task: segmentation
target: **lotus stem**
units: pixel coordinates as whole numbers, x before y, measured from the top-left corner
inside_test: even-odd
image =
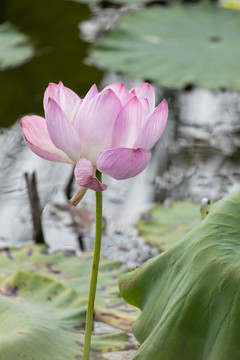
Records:
[[[88,302],[86,319],[85,332],[83,351],[83,356],[82,360],[89,360],[90,352],[91,341],[91,337],[93,326],[93,319],[95,298],[97,283],[98,272],[100,256],[101,245],[102,231],[102,192],[96,192],[96,208],[95,231],[95,236],[93,257],[92,266],[90,285]],[[96,172],[96,176],[101,183],[102,174],[97,170]]]

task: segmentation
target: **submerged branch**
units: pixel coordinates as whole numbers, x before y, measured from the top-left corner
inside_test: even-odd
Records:
[[[38,244],[42,244],[45,243],[44,238],[42,227],[41,211],[41,207],[37,189],[37,184],[36,175],[34,171],[32,174],[26,173],[24,173],[24,175],[27,187],[28,194],[30,205],[32,217],[33,227],[33,237],[34,241]]]

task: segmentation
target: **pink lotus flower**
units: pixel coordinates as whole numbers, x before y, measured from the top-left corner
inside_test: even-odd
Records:
[[[57,84],[51,83],[46,90],[44,96],[44,102],[45,118],[35,115],[22,117],[21,123],[23,136],[30,149],[39,156],[48,160],[76,164],[75,175],[78,185],[97,191],[103,191],[107,186],[99,182],[95,175],[96,169],[117,179],[124,179],[132,177],[143,171],[151,159],[151,149],[163,133],[167,121],[168,111],[167,101],[163,100],[155,109],[155,95],[152,86],[147,83],[139,85],[128,91],[126,87],[120,83],[111,84],[98,93],[96,85],[92,86],[84,99],[80,99],[76,93],[66,87],[61,82]]]

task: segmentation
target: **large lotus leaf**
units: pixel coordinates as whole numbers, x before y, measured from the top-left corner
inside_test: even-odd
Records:
[[[142,344],[132,359],[143,360],[147,359],[156,360],[162,359],[167,360],[179,359],[184,360],[235,360],[240,359],[240,221],[240,189],[238,191],[214,204],[205,219],[197,226],[184,236],[181,242],[159,256],[149,261],[131,273],[124,275],[120,282],[120,291],[124,299],[133,305],[142,309],[141,315],[133,325],[133,331],[136,337]]]
[[[198,87],[215,89],[224,88],[231,88],[240,90],[240,50],[239,42],[240,34],[240,20],[238,12],[219,8],[209,2],[201,2],[193,4],[176,4],[169,6],[155,6],[132,13],[122,18],[116,28],[112,31],[101,41],[93,47],[91,54],[93,59],[107,68],[116,71],[120,71],[129,76],[151,80],[156,82],[162,86],[174,88],[182,88],[189,84],[193,84]]]
[[[221,2],[224,7],[227,8],[240,11],[240,0],[222,0]]]
[[[179,241],[183,235],[187,233],[192,227],[199,223],[200,215],[199,206],[189,201],[173,202],[170,207],[162,206],[164,205],[157,204],[148,212],[143,215],[137,226],[139,233],[145,241],[161,250],[166,250]]]
[[[33,360],[54,360],[81,359],[84,336],[84,332],[82,331],[86,313],[86,300],[81,298],[75,290],[70,288],[66,288],[61,284],[47,277],[29,273],[18,272],[8,277],[2,278],[0,281],[0,354],[0,360],[20,359]],[[92,350],[93,354],[125,349],[130,347],[127,335],[121,331],[121,333],[102,335],[94,335],[92,338]],[[93,359],[97,358],[94,354]]]
[[[34,54],[34,47],[29,43],[26,35],[21,33],[17,30],[9,23],[4,23],[0,25],[0,70],[3,70],[9,67],[12,67],[20,65],[30,59]]]
[[[66,286],[75,289],[83,298],[88,299],[90,277],[92,262],[92,254],[87,253],[79,257],[73,252],[66,251],[48,254],[46,246],[30,245],[19,249],[10,249],[0,250],[1,275],[4,276],[11,274],[19,269],[26,272],[36,273],[50,277]],[[118,277],[126,271],[126,269],[122,269],[120,261],[112,261],[101,258],[99,270],[98,283],[95,306],[95,316],[96,320],[100,320],[118,328],[126,330],[131,330],[131,325],[138,315],[138,311],[134,308],[124,302],[120,296],[118,288]]]

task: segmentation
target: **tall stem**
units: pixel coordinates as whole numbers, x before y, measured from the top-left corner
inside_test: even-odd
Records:
[[[95,237],[93,257],[90,286],[88,302],[86,320],[85,332],[83,352],[83,356],[82,360],[89,360],[91,340],[91,336],[93,325],[93,318],[95,298],[97,283],[98,272],[100,255],[101,246],[102,230],[102,192],[96,192],[96,208],[95,231]],[[102,174],[97,170],[96,175],[99,181],[101,181]]]

